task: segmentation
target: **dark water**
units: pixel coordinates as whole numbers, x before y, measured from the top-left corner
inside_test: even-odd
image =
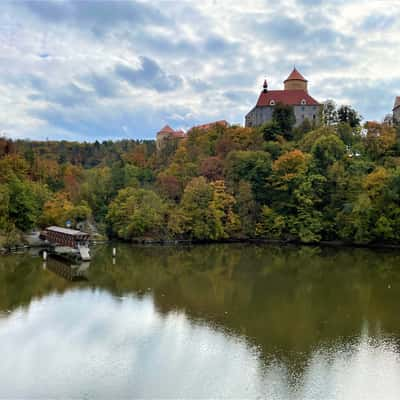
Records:
[[[220,245],[189,247],[135,247],[119,245],[114,263],[110,247],[98,248],[90,265],[71,267],[51,258],[45,266],[40,258],[25,254],[0,258],[0,398],[222,398],[312,399],[400,399],[400,252],[359,249],[328,249],[247,245]]]

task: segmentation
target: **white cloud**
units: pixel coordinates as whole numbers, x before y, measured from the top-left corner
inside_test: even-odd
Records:
[[[185,126],[222,118],[242,123],[244,115],[256,100],[263,78],[267,77],[270,88],[280,88],[294,63],[309,80],[311,95],[322,101],[330,97],[338,102],[350,102],[367,119],[378,119],[391,110],[394,95],[400,93],[400,77],[397,66],[400,49],[400,12],[396,1],[338,1],[330,3],[304,0],[267,1],[233,2],[161,2],[159,6],[130,1],[95,4],[57,0],[36,2],[3,2],[0,7],[0,131],[7,131],[10,136],[35,138],[62,137],[89,140],[126,136],[129,131],[136,138],[152,138],[161,125]]]

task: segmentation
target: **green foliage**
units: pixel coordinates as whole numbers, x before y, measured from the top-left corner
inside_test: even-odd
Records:
[[[293,106],[287,105],[279,103],[274,106],[272,117],[272,119],[277,126],[282,135],[288,140],[293,139],[293,128],[296,122],[296,120]]]
[[[366,123],[367,134],[364,138],[364,146],[366,151],[371,159],[377,161],[386,156],[391,155],[395,148],[396,142],[397,137],[395,128],[394,128],[373,122]]]
[[[277,136],[282,134],[281,126],[279,124],[276,120],[273,119],[262,125],[259,129],[262,134],[265,141],[272,141],[276,140]]]
[[[8,210],[9,218],[18,229],[23,230],[28,230],[34,227],[38,217],[39,211],[39,200],[34,191],[31,183],[27,181],[21,181],[19,178],[15,177],[10,180],[8,185],[9,195],[9,203]]]
[[[54,225],[65,226],[67,221],[70,221],[74,227],[78,222],[83,222],[90,219],[92,215],[92,211],[87,202],[83,201],[75,205],[69,200],[67,194],[62,192],[60,192],[55,194],[44,204],[42,213],[37,222],[42,226]]]
[[[359,125],[359,116],[351,107],[342,106],[337,110],[333,102],[324,105],[324,125],[315,129],[308,121],[295,128],[291,107],[277,105],[274,109],[274,119],[260,128],[216,127],[192,130],[186,139],[168,142],[162,150],[156,152],[154,141],[109,141],[90,143],[13,141],[0,137],[0,236],[2,241],[13,243],[21,240],[21,231],[50,224],[64,225],[67,219],[77,223],[88,220],[108,229],[108,234],[127,240],[138,238],[213,240],[257,237],[271,239],[316,242],[323,240],[340,240],[359,243],[400,243],[400,127],[368,122],[362,131]]]
[[[243,180],[239,182],[236,198],[236,202],[235,211],[238,215],[240,219],[241,230],[242,236],[247,237],[252,237],[255,235],[256,219],[257,219],[258,207],[254,197],[250,183]]]
[[[317,139],[312,147],[311,152],[314,158],[316,167],[321,171],[325,170],[336,161],[341,160],[344,156],[346,151],[345,146],[341,139],[332,134],[327,136],[321,137]]]
[[[246,181],[251,184],[255,199],[259,202],[265,202],[267,199],[267,194],[265,188],[266,179],[271,174],[271,158],[269,154],[261,151],[237,151],[229,153],[229,154],[226,160],[225,171],[225,175],[229,183],[236,188],[240,181]]]
[[[112,181],[111,171],[109,167],[98,167],[85,171],[85,177],[84,182],[81,187],[81,198],[87,202],[93,212],[96,221],[103,221],[107,213],[109,204],[112,199],[114,190],[113,188]]]
[[[338,116],[335,102],[332,100],[327,100],[323,105],[323,121],[326,126],[331,126],[336,124],[338,120]]]
[[[311,123],[308,118],[305,118],[299,126],[293,129],[293,136],[295,140],[300,140],[302,137],[313,129],[313,125]]]
[[[301,138],[300,138],[298,142],[298,146],[302,151],[310,153],[312,148],[314,144],[319,138],[331,135],[335,135],[336,133],[335,128],[331,127],[322,126],[306,134]]]
[[[183,212],[184,218],[182,222],[184,224],[180,230],[184,232],[194,239],[203,240],[215,238],[215,222],[210,207],[209,207],[213,197],[213,191],[211,185],[202,177],[192,179],[185,189],[182,200],[181,205]]]
[[[284,239],[283,235],[285,228],[285,218],[281,215],[275,212],[271,208],[267,206],[263,206],[261,212],[260,222],[257,223],[256,230],[257,235],[269,239],[276,239],[274,240]]]
[[[355,128],[355,127],[359,126],[362,118],[355,109],[347,105],[342,105],[337,111],[338,122],[343,123],[345,123],[349,124],[351,128]]]
[[[8,222],[9,218],[9,207],[10,195],[8,186],[3,184],[0,184],[0,232],[5,230],[7,227]]]
[[[181,206],[183,212],[177,225],[176,232],[184,233],[193,239],[202,240],[219,240],[232,237],[240,230],[240,219],[234,211],[234,207],[236,202],[233,196],[227,193],[224,182],[222,180],[209,183],[202,177],[192,179],[187,186],[183,195]]]
[[[156,193],[150,190],[129,188],[124,188],[119,191],[115,199],[111,202],[106,219],[109,225],[111,232],[120,238],[127,240],[137,237],[150,236],[158,236],[162,233],[165,209],[165,205]]]

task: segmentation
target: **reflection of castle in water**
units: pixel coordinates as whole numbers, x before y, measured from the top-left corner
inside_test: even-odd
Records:
[[[70,265],[57,260],[51,260],[51,262],[46,265],[46,269],[47,269],[58,275],[63,278],[70,281],[88,281],[87,272],[90,266],[90,262],[83,262],[79,264],[74,264]]]

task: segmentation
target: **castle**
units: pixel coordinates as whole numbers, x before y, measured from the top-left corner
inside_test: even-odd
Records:
[[[257,127],[271,120],[274,107],[277,103],[281,103],[293,106],[296,120],[295,126],[297,126],[307,119],[312,123],[319,124],[319,118],[322,108],[322,104],[317,101],[308,94],[308,82],[295,68],[284,82],[284,90],[268,90],[268,85],[265,79],[262,91],[259,96],[256,106],[245,116],[245,127]]]
[[[225,120],[220,120],[200,125],[194,126],[186,133],[182,130],[173,130],[169,125],[165,125],[157,134],[156,141],[156,147],[158,151],[162,150],[166,144],[169,140],[186,138],[188,133],[194,130],[201,131],[206,131],[213,128],[218,126],[227,128],[230,124]]]
[[[320,124],[323,108],[323,104],[314,99],[308,92],[308,82],[298,70],[294,67],[288,78],[284,80],[284,90],[269,90],[266,79],[264,82],[263,87],[256,104],[248,113],[245,117],[245,127],[257,127],[262,125],[272,119],[274,107],[279,103],[292,106],[294,111],[295,119],[295,127],[300,125],[307,120],[314,126]],[[181,130],[175,131],[168,125],[164,126],[157,134],[156,144],[157,150],[161,150],[169,140],[186,138],[188,133],[193,130],[203,131],[218,126],[228,127],[229,125],[225,120],[221,120],[202,125],[195,126],[186,133]],[[390,116],[390,123],[395,123],[400,124],[400,96],[396,96],[392,116]]]
[[[169,140],[174,139],[181,139],[185,137],[186,137],[186,135],[184,131],[180,130],[174,131],[169,125],[165,125],[157,134],[156,142],[156,146],[157,150],[161,150],[166,144]]]
[[[394,106],[393,109],[393,122],[395,123],[399,123],[400,125],[400,96],[397,96],[395,100]]]

